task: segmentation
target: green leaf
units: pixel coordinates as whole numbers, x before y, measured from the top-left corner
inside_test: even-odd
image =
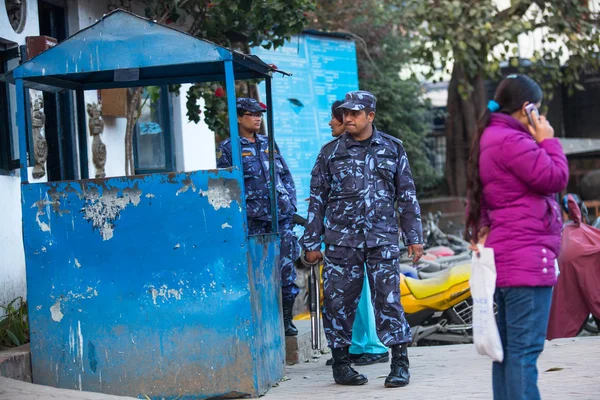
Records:
[[[21,344],[20,342],[17,338],[14,333],[13,333],[8,329],[7,328],[6,333],[10,339],[17,347],[22,345]]]

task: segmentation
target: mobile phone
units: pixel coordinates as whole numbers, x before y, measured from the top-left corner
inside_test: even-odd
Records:
[[[539,117],[539,112],[535,104],[531,103],[525,107],[525,109],[529,122],[529,123],[532,127],[536,126],[534,124],[533,118],[540,118]],[[533,115],[534,110],[535,112],[535,117]]]

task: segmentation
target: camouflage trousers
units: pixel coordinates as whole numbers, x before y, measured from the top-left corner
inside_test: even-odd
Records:
[[[367,277],[371,291],[377,332],[379,338],[383,344],[389,347],[397,344],[410,343],[412,339],[410,327],[406,321],[404,311],[400,301],[399,245],[388,245],[372,248],[360,249],[327,244],[325,251],[325,263],[323,271],[324,291],[324,306],[323,321],[325,333],[330,348],[343,348],[351,345],[352,329],[365,275],[365,263]]]
[[[279,221],[278,227],[281,240],[280,249],[280,268],[282,288],[282,301],[294,301],[299,292],[299,288],[296,284],[297,274],[294,262],[300,257],[300,247],[296,236],[293,231],[293,222],[291,218]],[[252,235],[266,234],[271,232],[271,222],[258,220],[254,220],[249,223],[249,234]]]

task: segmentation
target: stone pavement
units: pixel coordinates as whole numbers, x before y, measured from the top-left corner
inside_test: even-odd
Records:
[[[352,399],[469,400],[481,400],[492,399],[491,382],[491,361],[477,354],[473,345],[456,345],[452,346],[426,347],[409,348],[412,378],[410,385],[404,388],[389,389],[383,386],[385,378],[389,372],[389,364],[380,364],[354,368],[368,376],[370,383],[359,387],[346,387],[334,384],[330,367],[326,366],[325,362],[329,355],[322,356],[318,363],[309,362],[292,366],[286,368],[288,380],[280,383],[263,397],[265,400],[294,399],[347,400]],[[598,371],[600,364],[600,337],[582,337],[574,339],[562,339],[548,342],[538,364],[540,389],[544,400],[596,400],[600,398],[600,377]]]
[[[383,383],[389,367],[386,363],[356,368],[369,376],[370,382],[362,387],[346,387],[333,384],[330,367],[325,366],[325,362],[329,355],[322,356],[317,362],[308,362],[286,367],[288,380],[282,382],[264,396],[264,400],[291,399],[348,400],[353,399],[392,399],[429,400],[441,398],[445,400],[482,400],[491,399],[491,361],[476,354],[472,345],[455,345],[457,346],[419,347],[410,349],[412,381],[408,387],[397,389],[384,388]],[[583,337],[574,339],[564,339],[548,342],[539,363],[540,376],[539,381],[543,400],[599,399],[600,379],[598,372],[600,361],[600,337]],[[69,400],[116,400],[125,398],[112,396],[51,388],[8,379],[0,378],[0,400],[62,399]]]
[[[37,385],[21,381],[0,377],[0,400],[47,400],[51,399],[70,400],[114,400],[135,399],[130,397],[113,396],[109,395],[71,390],[59,389],[47,386]]]

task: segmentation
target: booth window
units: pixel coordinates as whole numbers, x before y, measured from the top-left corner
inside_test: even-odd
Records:
[[[16,119],[15,115],[16,109],[16,96],[15,87],[5,82],[0,81],[0,171],[4,173],[8,173],[12,170],[19,168],[19,153],[18,132],[16,126]],[[16,47],[6,50],[0,50],[0,75],[14,68],[19,65],[19,55],[18,48]]]
[[[174,170],[173,154],[172,147],[172,135],[171,114],[169,92],[167,86],[154,86],[144,88],[141,100],[141,111],[135,127],[134,144],[135,174],[144,174],[162,172],[170,172]]]

